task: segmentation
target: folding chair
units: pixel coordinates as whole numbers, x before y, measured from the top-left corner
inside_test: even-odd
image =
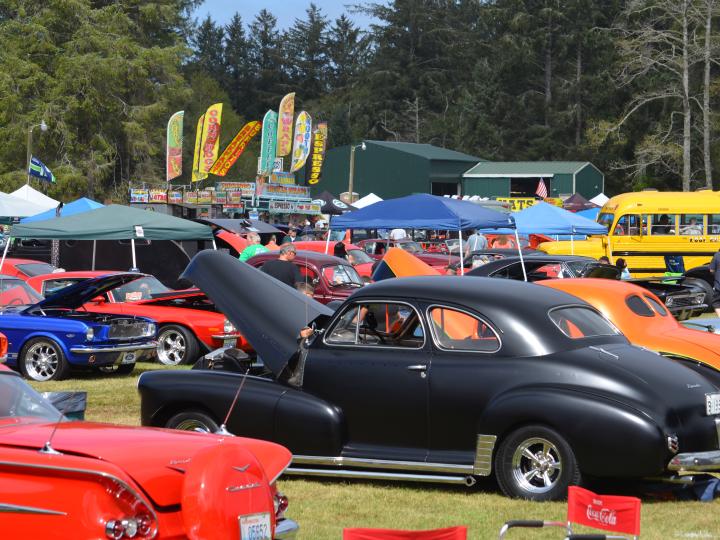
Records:
[[[406,531],[386,529],[358,528],[352,528],[344,529],[343,534],[343,540],[467,540],[467,527],[461,526],[448,528],[420,531]]]
[[[626,540],[639,538],[640,532],[640,522],[641,500],[635,497],[600,495],[579,487],[571,486],[568,491],[568,505],[567,522],[534,520],[515,520],[506,522],[502,527],[499,534],[501,540],[511,528],[525,528],[566,527],[566,532],[565,540],[599,540],[622,539]],[[606,534],[572,534],[573,523],[624,535]]]

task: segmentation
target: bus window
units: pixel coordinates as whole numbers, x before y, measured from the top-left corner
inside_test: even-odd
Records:
[[[612,225],[614,218],[614,214],[610,213],[600,213],[597,218],[597,223],[606,226],[609,230]],[[720,216],[717,217],[719,218],[718,222],[720,225]]]
[[[651,234],[655,236],[660,235],[676,235],[675,226],[676,216],[674,215],[662,214],[650,215],[652,221],[651,230]]]
[[[710,214],[707,216],[708,222],[708,234],[716,235],[720,234],[720,214]]]
[[[699,214],[680,214],[680,225],[679,230],[681,235],[703,235],[703,215]]]
[[[614,235],[627,235],[636,236],[641,234],[642,228],[642,220],[640,215],[631,215],[623,215],[618,221],[613,232]]]

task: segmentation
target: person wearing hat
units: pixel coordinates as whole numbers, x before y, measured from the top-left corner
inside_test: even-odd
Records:
[[[298,229],[294,227],[292,227],[288,230],[288,234],[283,238],[282,244],[294,243],[296,241]]]

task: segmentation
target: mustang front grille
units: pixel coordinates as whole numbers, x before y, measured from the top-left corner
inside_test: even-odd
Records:
[[[125,340],[151,336],[153,333],[150,328],[151,324],[146,322],[141,322],[126,320],[121,320],[112,322],[107,336],[111,339],[118,339]]]

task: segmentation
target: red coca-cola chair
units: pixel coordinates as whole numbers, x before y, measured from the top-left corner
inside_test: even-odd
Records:
[[[467,527],[463,526],[454,527],[421,531],[406,531],[386,529],[358,528],[343,529],[343,540],[467,540]]]
[[[578,540],[635,539],[639,538],[640,528],[641,500],[635,497],[604,495],[599,495],[579,487],[571,486],[568,491],[568,505],[567,522],[534,520],[516,520],[505,522],[500,531],[499,538],[502,539],[511,528],[530,528],[561,527],[566,528],[565,540]],[[619,534],[573,534],[572,529],[572,523]]]

